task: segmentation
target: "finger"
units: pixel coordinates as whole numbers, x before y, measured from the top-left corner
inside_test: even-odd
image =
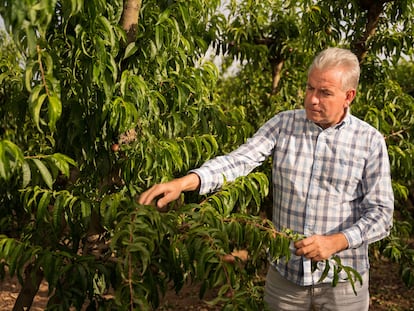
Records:
[[[150,190],[148,190],[146,191],[139,196],[138,203],[144,205],[148,205],[148,199],[150,195]]]
[[[227,263],[234,264],[236,259],[234,258],[236,257],[230,254],[225,254],[227,255],[222,256],[222,260]]]
[[[308,253],[304,256],[307,258],[312,260],[316,260],[319,256],[319,254],[315,251],[313,251]]]
[[[304,240],[299,240],[301,241],[297,241],[294,243],[294,247],[297,249],[299,249],[304,246],[302,241]]]
[[[315,256],[318,250],[317,249],[315,246],[315,245],[310,244],[306,246],[302,245],[301,247],[298,247],[295,253],[299,256],[304,256],[307,258],[314,256]],[[304,242],[303,244],[305,244]]]
[[[147,205],[151,205],[156,197],[163,193],[161,189],[155,185],[148,190],[141,194],[138,201],[140,204]]]
[[[306,249],[304,248],[298,248],[295,253],[297,256],[306,256]]]
[[[249,256],[249,254],[247,250],[236,250],[231,253],[232,255],[241,259],[241,261],[246,262],[248,260]]]
[[[313,251],[305,251],[303,248],[299,250],[296,253],[296,255],[301,256],[303,256],[308,259],[312,259],[312,260],[318,256],[318,254],[317,252],[312,250]]]
[[[294,245],[297,249],[304,247],[308,245],[307,240],[307,238],[300,240],[295,242]]]
[[[172,201],[172,200],[169,199],[167,195],[160,197],[157,201],[156,199],[156,203],[155,203],[157,207],[161,209],[167,206],[168,203]]]
[[[158,208],[162,208],[166,207],[169,203],[178,199],[179,197],[179,193],[171,192],[165,192],[167,193],[162,193],[159,197],[159,198],[156,202],[156,204]]]
[[[144,205],[145,205],[146,200],[147,196],[147,193],[145,192],[141,194],[138,198],[138,203]]]

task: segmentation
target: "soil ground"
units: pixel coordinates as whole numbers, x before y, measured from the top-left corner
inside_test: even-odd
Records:
[[[398,273],[398,265],[391,263],[383,259],[371,262],[371,278],[370,282],[371,304],[370,311],[414,311],[414,288],[408,289],[401,280]],[[167,293],[163,300],[162,306],[157,311],[191,310],[196,311],[217,311],[221,308],[210,306],[198,298],[198,287],[193,285],[185,287],[177,296],[173,291]],[[12,310],[15,300],[18,295],[20,288],[15,278],[7,278],[0,283],[0,311],[5,311]],[[40,311],[44,310],[47,300],[47,293],[48,289],[46,283],[42,283],[38,294],[30,311]],[[214,298],[214,291],[207,292],[206,299],[210,299]]]

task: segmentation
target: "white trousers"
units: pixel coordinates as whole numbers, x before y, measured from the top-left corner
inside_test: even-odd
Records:
[[[270,267],[267,275],[265,287],[264,300],[268,310],[273,311],[353,311],[367,311],[369,308],[369,273],[362,274],[363,284],[355,281],[356,296],[349,282],[343,282],[339,283],[334,287],[329,283],[316,284],[312,286],[299,286],[287,280],[274,268]]]

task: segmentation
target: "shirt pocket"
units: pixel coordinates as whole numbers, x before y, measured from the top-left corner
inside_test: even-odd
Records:
[[[331,196],[336,196],[341,198],[342,200],[349,201],[353,200],[359,197],[360,193],[360,188],[363,177],[365,162],[362,158],[355,158],[351,159],[339,158],[332,165],[328,165],[328,167],[322,171],[321,180],[322,187],[326,188]]]

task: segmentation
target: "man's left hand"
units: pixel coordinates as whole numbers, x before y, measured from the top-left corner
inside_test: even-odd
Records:
[[[328,259],[334,254],[342,250],[348,248],[348,242],[344,234],[340,233],[330,235],[314,235],[296,242],[294,245],[296,248],[296,255],[305,257],[314,261],[319,261],[323,260]]]

